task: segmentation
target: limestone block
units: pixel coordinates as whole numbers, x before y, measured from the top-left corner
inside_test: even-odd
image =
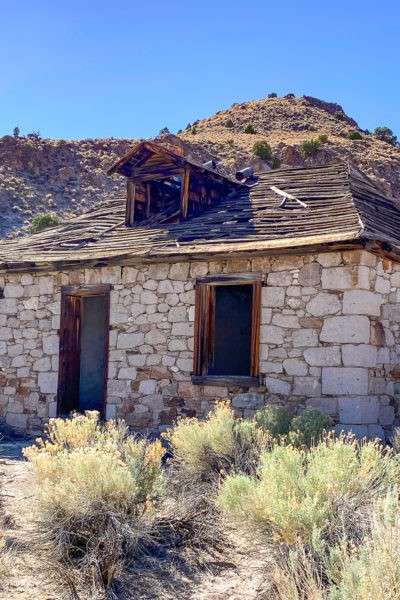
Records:
[[[379,424],[382,426],[387,426],[385,427],[391,426],[393,425],[395,417],[394,407],[390,405],[381,405],[379,411]]]
[[[13,359],[11,365],[13,367],[22,367],[27,365],[27,359],[25,355],[21,355],[14,358]]]
[[[43,351],[47,354],[51,355],[60,353],[59,352],[59,336],[57,335],[51,335],[43,338]]]
[[[345,291],[343,297],[343,314],[357,314],[364,315],[379,316],[382,302],[382,297],[378,294],[365,290],[353,290],[349,291]]]
[[[58,374],[51,372],[40,372],[38,376],[38,384],[41,392],[43,393],[56,394],[58,385]]]
[[[197,277],[207,275],[208,271],[208,263],[199,261],[197,262],[192,262],[190,266],[190,276],[193,277]]]
[[[350,289],[354,287],[357,283],[354,279],[352,268],[348,267],[333,267],[331,268],[324,268],[322,271],[322,275],[321,280],[323,289],[340,290]]]
[[[194,325],[193,322],[180,322],[176,323],[172,323],[172,329],[171,333],[173,337],[175,335],[182,336],[189,336],[189,337],[193,336],[194,329]]]
[[[294,378],[293,391],[293,395],[308,396],[306,397],[315,396],[321,396],[321,385],[318,379],[314,377],[310,376],[303,377],[295,376]]]
[[[114,396],[118,397],[123,398],[129,395],[130,389],[130,380],[119,380],[109,379],[107,386],[107,391],[109,396]]]
[[[49,418],[53,418],[57,417],[57,402],[55,401],[51,402],[49,402],[48,407],[48,416]]]
[[[317,398],[307,398],[306,403],[307,408],[315,409],[325,413],[331,416],[336,416],[338,413],[338,403],[337,398],[333,397],[321,397]]]
[[[7,353],[7,345],[5,341],[0,341],[0,355],[3,355]]]
[[[369,424],[368,427],[368,438],[371,439],[385,440],[385,433],[381,425],[377,424]]]
[[[271,267],[273,271],[282,271],[292,269],[300,268],[304,264],[304,260],[303,256],[295,255],[282,255],[282,256],[271,258]]]
[[[336,294],[324,292],[320,292],[315,296],[307,303],[306,308],[307,312],[314,316],[324,316],[331,315],[335,314],[339,312],[341,308],[341,304],[339,299]]]
[[[186,307],[184,306],[175,306],[177,307],[173,307],[169,310],[168,317],[168,321],[173,323],[178,322],[184,322],[188,320],[188,316]]]
[[[293,274],[289,271],[282,271],[280,272],[272,272],[268,274],[267,281],[268,286],[289,286],[292,284]]]
[[[325,318],[320,337],[321,341],[327,342],[346,343],[368,343],[370,336],[370,323],[368,317],[364,316],[337,316]]]
[[[325,253],[322,253],[317,255],[317,261],[324,267],[332,267],[340,265],[342,259],[341,254],[340,252],[329,252]]]
[[[291,386],[288,382],[275,378],[269,377],[265,377],[265,384],[267,388],[268,392],[275,394],[284,395],[289,395],[291,390]]]
[[[261,323],[264,324],[268,324],[271,322],[272,316],[272,309],[270,308],[262,308],[261,313]]]
[[[339,423],[335,428],[335,435],[337,436],[351,434],[355,436],[356,438],[360,440],[368,437],[368,426],[364,425],[351,424],[353,425]]]
[[[307,286],[307,287],[319,285],[321,280],[321,265],[315,262],[304,265],[299,272],[299,284],[302,286]]]
[[[117,341],[117,349],[128,349],[135,348],[143,344],[144,340],[144,335],[141,331],[137,333],[119,333]]]
[[[137,376],[137,369],[134,367],[123,367],[119,369],[118,374],[118,379],[127,380],[135,380]]]
[[[184,372],[190,373],[193,369],[193,360],[190,358],[181,358],[177,359],[176,364],[179,369]]]
[[[23,296],[24,294],[24,289],[22,285],[9,283],[7,284],[6,284],[3,291],[4,297],[5,298],[19,298]]]
[[[140,297],[140,301],[142,304],[149,305],[157,304],[158,300],[158,295],[153,292],[149,290],[145,290],[141,293]]]
[[[136,282],[138,274],[138,269],[132,267],[126,266],[125,265],[122,269],[122,282],[125,283],[132,283]]]
[[[111,266],[109,267],[103,267],[101,270],[101,279],[102,283],[117,284],[121,282],[121,266]]]
[[[261,408],[264,404],[264,398],[263,394],[254,393],[248,392],[250,393],[243,393],[237,394],[232,397],[232,401],[231,403],[234,408],[245,409],[251,409],[255,410]]]
[[[51,276],[43,276],[38,278],[39,291],[39,295],[46,295],[53,294],[54,292],[54,278]]]
[[[17,315],[18,310],[17,307],[17,303],[15,298],[3,298],[5,299],[0,299],[0,314],[11,315]]]
[[[22,274],[21,277],[21,284],[24,285],[29,285],[33,284],[33,279],[32,275],[28,274]]]
[[[13,339],[13,333],[11,328],[9,327],[0,327],[0,340],[8,340]]]
[[[189,271],[189,263],[176,263],[171,265],[169,273],[169,278],[172,280],[182,281],[186,281],[188,279]]]
[[[376,346],[366,344],[354,345],[348,344],[350,345],[343,345],[342,348],[343,366],[350,366],[375,367],[377,363],[377,350]]]
[[[400,271],[398,271],[390,275],[390,284],[391,286],[396,288],[400,288]]]
[[[384,319],[398,323],[400,322],[400,304],[385,304],[382,308],[382,315],[383,319]]]
[[[24,414],[10,413],[9,412],[6,416],[6,422],[9,426],[22,431],[26,430],[27,426],[27,422],[28,416]]]
[[[35,371],[39,371],[43,372],[50,371],[51,369],[51,363],[49,358],[48,357],[44,357],[37,360],[33,363],[32,369]]]
[[[37,310],[39,305],[39,298],[37,297],[31,297],[33,298],[29,298],[23,301],[23,305],[25,309],[33,310]]]
[[[293,346],[297,348],[300,347],[312,347],[318,345],[318,332],[313,329],[300,329],[293,332],[292,336],[292,340]]]
[[[281,362],[262,361],[260,364],[260,369],[263,373],[267,374],[278,373],[276,374],[283,373],[283,366]]]
[[[111,420],[116,418],[117,414],[117,405],[107,403],[106,408],[106,420]]]
[[[345,264],[356,265],[361,265],[371,267],[375,267],[377,258],[372,254],[364,250],[350,250],[342,252],[343,261]]]
[[[312,366],[338,366],[341,364],[341,360],[340,347],[334,346],[327,346],[323,347],[309,348],[304,351],[304,357],[307,363]]]
[[[261,302],[263,307],[284,307],[285,289],[281,287],[266,286],[262,288],[262,300]]]
[[[287,375],[294,375],[303,376],[307,375],[308,371],[307,364],[303,361],[295,358],[291,358],[283,361],[283,367]]]
[[[140,382],[139,387],[139,393],[145,395],[149,395],[155,393],[157,384],[157,381],[152,379],[147,379],[149,380],[144,380]]]
[[[328,395],[364,395],[368,393],[368,370],[364,368],[350,367],[322,367],[322,393]]]
[[[158,287],[158,292],[167,294],[168,293],[173,293],[174,289],[172,284],[171,281],[167,280],[163,280],[159,282]]]
[[[349,397],[338,397],[339,416],[340,422],[346,424],[372,424],[378,422],[379,410],[379,402],[377,397],[373,396],[363,396]]]
[[[8,356],[13,357],[20,355],[23,351],[23,345],[21,344],[16,344],[14,345],[9,345],[7,350]]]
[[[273,316],[272,320],[272,324],[284,328],[300,328],[299,319],[296,315],[290,315],[279,313]]]
[[[171,266],[167,263],[157,263],[149,266],[147,274],[148,277],[152,279],[159,280],[163,280],[167,279],[170,267]]]
[[[391,286],[391,284],[389,280],[384,278],[380,276],[377,276],[375,284],[375,291],[382,294],[386,294],[390,292]]]
[[[262,343],[279,345],[283,344],[283,336],[281,328],[273,325],[262,325],[260,329],[260,340]]]

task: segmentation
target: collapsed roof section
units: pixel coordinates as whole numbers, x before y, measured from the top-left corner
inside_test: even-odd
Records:
[[[400,207],[398,202],[386,196],[366,176],[344,164],[310,168],[278,169],[258,174],[257,184],[251,187],[239,185],[235,181],[184,157],[178,165],[175,157],[172,169],[190,169],[207,182],[221,181],[229,192],[216,195],[197,212],[189,210],[183,219],[179,205],[179,218],[172,219],[167,210],[150,210],[149,216],[129,227],[125,226],[126,210],[126,198],[113,199],[78,217],[71,219],[63,225],[29,237],[3,243],[0,248],[0,269],[21,271],[68,268],[86,265],[127,264],[146,261],[175,260],[186,257],[196,259],[252,253],[284,253],[353,247],[365,247],[400,260]],[[153,145],[147,142],[142,144],[113,167],[110,172],[124,172],[136,178],[139,168],[149,167],[150,156],[159,156],[157,152],[147,154]],[[133,156],[137,160],[140,152],[141,165],[131,163]]]

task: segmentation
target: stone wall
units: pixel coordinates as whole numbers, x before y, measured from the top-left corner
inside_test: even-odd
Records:
[[[46,419],[56,414],[60,300],[60,286],[70,284],[112,283],[107,417],[122,416],[135,428],[166,428],[179,415],[205,415],[217,398],[230,398],[238,413],[249,415],[266,402],[283,403],[298,411],[308,405],[327,411],[344,429],[351,428],[360,435],[382,435],[395,421],[400,390],[399,334],[400,312],[400,265],[365,252],[350,251],[315,255],[270,257],[222,261],[143,265],[135,267],[109,267],[43,274],[0,274],[0,286],[3,296],[0,300],[0,415],[10,426],[35,432],[40,431]],[[250,271],[265,273],[266,285],[262,289],[262,311],[260,365],[264,386],[248,390],[211,386],[193,386],[191,380],[193,351],[194,283],[196,276],[222,272],[242,273]]]

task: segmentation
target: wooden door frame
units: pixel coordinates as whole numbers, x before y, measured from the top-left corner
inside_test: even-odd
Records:
[[[109,343],[110,321],[110,293],[112,289],[112,284],[97,284],[95,285],[70,285],[61,287],[61,315],[64,314],[64,308],[67,297],[72,296],[82,297],[99,296],[104,296],[106,300],[106,312],[105,316],[106,322],[106,333],[104,347],[105,364],[103,376],[103,394],[100,412],[100,417],[104,418],[106,413],[107,389],[109,362]],[[61,334],[63,327],[60,321],[59,338],[59,361],[57,395],[57,415],[60,415],[61,402],[62,400],[60,393],[62,382],[63,373],[60,367],[61,363],[61,354],[63,351],[63,342]],[[80,345],[81,330],[79,333],[79,347]],[[80,359],[80,346],[79,348],[79,361]]]

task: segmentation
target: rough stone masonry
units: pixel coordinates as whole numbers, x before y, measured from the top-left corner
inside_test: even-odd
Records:
[[[2,296],[0,300],[0,418],[13,428],[38,433],[48,418],[56,416],[59,345],[60,291],[62,285],[112,283],[109,364],[106,417],[123,416],[131,427],[141,429],[165,429],[180,415],[204,416],[217,399],[229,398],[238,413],[247,416],[266,403],[280,403],[298,412],[308,405],[330,413],[340,429],[351,430],[357,434],[382,437],[389,434],[397,419],[400,389],[399,338],[400,310],[400,265],[364,251],[355,250],[293,256],[256,256],[244,259],[117,266],[45,273],[0,273]],[[247,389],[192,385],[191,380],[193,360],[194,283],[197,276],[222,272],[245,273],[250,271],[264,273],[266,285],[262,289],[260,369],[263,376],[261,387]]]

